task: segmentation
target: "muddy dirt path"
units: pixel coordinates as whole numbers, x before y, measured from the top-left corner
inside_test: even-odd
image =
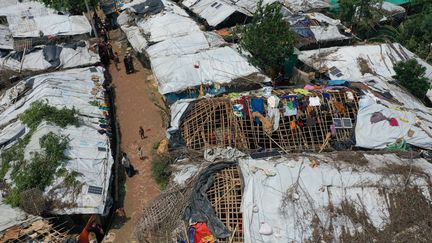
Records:
[[[160,97],[155,86],[153,81],[148,79],[152,77],[150,71],[144,68],[136,58],[134,59],[135,73],[127,75],[125,69],[123,62],[123,58],[125,51],[118,40],[119,29],[115,33],[111,34],[113,50],[118,52],[120,59],[119,70],[111,63],[110,70],[113,79],[112,83],[115,88],[117,117],[119,124],[121,135],[121,149],[128,154],[132,164],[138,172],[135,176],[126,179],[124,191],[124,201],[123,206],[126,213],[126,219],[115,218],[110,232],[114,233],[115,238],[114,242],[134,242],[133,237],[133,230],[141,209],[160,193],[159,188],[151,174],[151,152],[152,146],[163,138],[164,134],[163,124],[160,109],[154,104],[160,101]],[[138,147],[143,148],[147,157],[145,160],[140,160],[138,156]],[[141,139],[138,132],[141,125],[145,129],[146,139]],[[119,172],[124,172],[120,166]]]

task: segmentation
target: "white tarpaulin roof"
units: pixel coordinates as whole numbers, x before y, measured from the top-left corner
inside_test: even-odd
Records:
[[[70,148],[66,150],[66,155],[71,158],[65,166],[68,171],[75,171],[80,174],[76,179],[83,183],[82,191],[74,197],[76,205],[69,208],[59,209],[53,212],[59,214],[102,214],[109,198],[108,188],[113,160],[111,155],[109,139],[106,135],[98,134],[99,124],[99,119],[104,117],[100,109],[88,102],[96,100],[104,102],[104,89],[91,80],[93,75],[99,76],[99,85],[104,81],[103,67],[88,67],[90,68],[73,69],[61,72],[43,74],[33,77],[21,82],[33,88],[15,103],[11,103],[9,95],[0,97],[3,110],[0,114],[0,135],[16,140],[16,134],[22,133],[22,126],[18,118],[34,101],[45,101],[50,105],[59,108],[74,108],[78,110],[81,125],[77,127],[71,126],[62,129],[54,125],[43,123],[37,128],[25,150],[25,157],[28,158],[29,152],[39,150],[38,138],[51,131],[58,135],[68,136]],[[69,202],[72,198],[72,192],[65,192],[60,189],[55,189],[53,195],[63,202]],[[53,184],[44,190],[47,192],[60,183],[62,179],[55,178]],[[89,186],[102,189],[99,195],[89,191]]]
[[[355,131],[356,141],[356,146],[372,149],[382,149],[389,145],[394,143],[399,139],[404,139],[409,144],[426,149],[432,149],[432,130],[428,127],[432,127],[432,120],[423,120],[418,111],[395,109],[397,107],[390,108],[378,103],[371,96],[363,96],[359,103],[359,107]],[[386,120],[375,123],[371,123],[371,117],[375,112],[379,112],[389,119],[394,117],[397,121],[399,126],[390,126],[389,121]],[[424,124],[421,126],[417,125],[420,120]],[[432,118],[430,112],[427,118]]]
[[[182,4],[196,14],[202,18],[206,20],[207,24],[211,26],[216,26],[220,24],[236,12],[239,12],[247,16],[252,16],[256,9],[258,1],[254,0],[241,0],[237,1],[217,0],[183,0]],[[278,1],[276,0],[265,0],[262,4],[269,4]]]
[[[179,56],[173,56],[159,57],[151,59],[151,64],[153,72],[159,84],[159,92],[162,94],[181,91],[188,88],[199,86],[202,82],[207,83],[220,83],[218,84],[229,83],[235,79],[247,76],[259,72],[256,68],[249,64],[247,60],[236,51],[230,47],[219,48],[206,50],[198,53]],[[199,63],[199,68],[195,68],[194,65]]]
[[[43,36],[54,35],[52,36],[61,35],[74,35],[90,33],[91,32],[91,28],[90,24],[85,16],[76,16],[54,15],[50,15],[46,16],[34,17],[33,18],[24,20],[20,17],[8,17],[9,27],[13,37],[40,37],[41,33]]]
[[[42,3],[34,1],[19,3],[0,9],[0,16],[7,16],[8,25],[13,37],[40,37],[42,31],[43,36],[54,35],[75,35],[89,33],[91,32],[91,25],[85,16],[76,16],[58,15],[55,10],[45,7]]]
[[[137,24],[144,32],[144,34],[149,35],[149,42],[157,42],[165,40],[170,38],[187,35],[193,32],[198,32],[200,30],[196,22],[192,20],[189,16],[180,15],[171,11],[165,11],[165,10],[158,14],[153,15],[138,21]]]
[[[284,5],[292,10],[296,12],[307,12],[313,10],[317,10],[331,7],[328,0],[283,0]]]
[[[147,51],[148,56],[152,59],[153,58],[165,56],[179,56],[193,53],[227,44],[220,36],[212,32],[194,32],[184,36],[172,38],[163,41],[155,44],[149,47]]]
[[[13,51],[8,55],[2,58],[0,56],[0,70],[4,70],[7,69],[15,71],[19,71],[20,69],[24,71],[39,71],[46,70],[53,67],[58,68],[70,68],[84,66],[93,65],[101,61],[98,55],[89,50],[89,45],[86,41],[86,46],[80,47],[76,47],[76,49],[70,48],[63,46],[58,46],[63,48],[62,49],[59,56],[60,66],[54,66],[45,59],[43,51],[43,46],[37,46],[35,50],[25,55],[21,67],[21,60],[15,59],[9,56],[17,52]]]
[[[347,216],[338,214],[329,209],[331,207],[335,209],[340,208],[343,201],[351,203],[359,211],[365,210],[373,226],[380,229],[386,225],[390,219],[386,201],[387,194],[382,192],[382,188],[386,188],[385,192],[389,193],[394,189],[401,189],[406,184],[406,178],[401,175],[392,175],[380,172],[381,168],[391,165],[412,165],[418,167],[430,176],[432,172],[432,165],[424,159],[402,159],[393,154],[377,155],[364,154],[364,158],[369,162],[365,165],[359,165],[338,161],[333,158],[322,155],[314,154],[313,157],[303,156],[262,159],[240,159],[239,163],[244,181],[244,189],[241,209],[243,216],[244,243],[250,243],[261,242],[265,243],[284,242],[303,242],[312,238],[314,228],[311,223],[318,217],[319,227],[326,229],[333,228],[332,236],[338,239],[344,228],[349,232],[356,229],[361,230],[359,225]],[[427,179],[420,177],[412,180],[414,184],[420,187],[424,195],[430,200],[430,194],[427,189],[428,183]],[[310,165],[312,159],[317,160],[318,166],[314,168]],[[262,223],[268,225],[270,230],[265,227],[261,228]]]
[[[387,82],[392,80],[395,73],[393,67],[395,63],[409,59],[414,58],[423,66],[426,68],[425,77],[432,81],[432,66],[421,59],[398,43],[391,44],[381,44],[350,46],[325,48],[316,50],[302,51],[299,56],[299,60],[312,67],[317,70],[321,68],[326,68],[330,69],[335,66],[341,72],[329,72],[330,79],[357,81],[365,81],[373,80],[377,82],[373,87],[380,90],[389,90],[394,96],[398,95],[394,88]],[[410,101],[404,105],[411,106]],[[404,103],[404,99],[398,100]]]
[[[199,0],[191,1],[187,0],[182,2],[183,5],[202,18],[206,20],[207,24],[211,26],[217,26],[225,20],[235,12],[240,12],[246,15],[251,15],[251,14],[235,5],[233,2],[221,0],[216,1],[214,0]]]
[[[13,48],[13,38],[8,27],[0,24],[0,49],[12,50]]]
[[[30,223],[38,219],[40,218],[26,213],[20,209],[18,208],[13,208],[9,205],[4,203],[1,194],[0,195],[0,232],[1,232],[9,228],[22,223],[26,222]]]
[[[148,45],[148,43],[144,36],[141,32],[139,28],[136,26],[122,25],[120,26],[123,32],[125,33],[128,40],[134,50],[140,53],[144,52]]]

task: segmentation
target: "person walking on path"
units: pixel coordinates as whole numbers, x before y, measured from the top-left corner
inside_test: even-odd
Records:
[[[129,61],[127,57],[127,55],[126,55],[123,60],[125,68],[126,74],[127,74],[131,73],[129,71],[129,62],[128,64]],[[125,53],[127,54],[127,52]]]
[[[144,160],[145,159],[144,150],[142,147],[138,147],[138,155],[140,160]]]
[[[115,52],[113,56],[113,60],[117,71],[121,70],[120,69],[119,66],[120,60],[117,52]]]
[[[132,177],[133,176],[135,171],[133,166],[130,162],[130,161],[126,153],[124,152],[123,151],[123,156],[121,162],[123,165],[125,169],[128,176],[128,177]]]
[[[114,55],[112,46],[110,42],[107,42],[106,46],[107,50],[107,51],[109,58],[113,60],[114,59]]]
[[[146,137],[145,138],[145,133],[143,128],[141,125],[139,128],[139,134],[141,138],[141,139],[145,139]]]

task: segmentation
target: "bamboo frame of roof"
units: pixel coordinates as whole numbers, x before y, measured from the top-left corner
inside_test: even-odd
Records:
[[[324,99],[322,93],[317,91],[311,91],[312,94],[307,96],[316,96],[320,97],[320,103],[328,105],[329,111],[323,111],[320,106],[313,107],[313,111],[307,111],[305,116],[309,116],[311,112],[315,112],[317,119],[316,125],[300,127],[298,126],[294,129],[290,129],[290,122],[294,119],[299,119],[299,115],[287,117],[283,115],[283,109],[280,110],[281,114],[279,128],[270,135],[265,133],[262,124],[257,124],[252,117],[252,110],[250,104],[250,99],[247,100],[248,112],[243,118],[236,116],[233,111],[233,105],[238,103],[238,101],[225,98],[216,98],[202,99],[192,103],[189,111],[185,114],[180,126],[181,134],[185,144],[189,149],[200,151],[207,148],[218,147],[233,147],[243,151],[265,149],[265,150],[278,149],[283,149],[286,151],[318,151],[322,147],[326,150],[331,150],[330,145],[326,141],[326,137],[330,130],[330,125],[333,124],[333,118],[350,118],[354,128],[343,128],[337,129],[336,136],[332,138],[338,141],[348,140],[352,137],[357,116],[358,106],[358,97],[355,91],[348,89],[342,90],[329,90],[325,92],[331,94],[331,100]],[[272,93],[278,96],[292,93],[292,90],[276,90]],[[343,104],[345,109],[343,114],[337,111],[336,102]],[[353,94],[355,100],[350,100],[347,96],[348,91]],[[265,101],[265,110],[268,109]]]
[[[224,169],[215,174],[213,185],[207,190],[207,196],[213,207],[217,216],[228,229],[232,233],[230,238],[220,240],[221,243],[239,243],[243,242],[243,224],[242,222],[243,218],[240,210],[242,199],[242,183],[240,177],[240,170],[238,166],[233,166]]]

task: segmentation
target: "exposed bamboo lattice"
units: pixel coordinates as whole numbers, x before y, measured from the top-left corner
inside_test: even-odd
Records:
[[[7,230],[0,238],[1,242],[36,242],[63,242],[69,239],[73,239],[74,237],[68,234],[68,230],[61,225],[54,225],[50,223],[46,220],[38,220],[34,222],[25,226],[16,226]]]
[[[242,186],[240,176],[240,171],[238,166],[232,166],[219,171],[215,176],[214,182],[207,192],[208,198],[215,210],[217,216],[233,235],[232,239],[228,238],[220,241],[222,243],[227,242],[236,242],[238,243],[243,242],[243,233],[242,214],[240,210],[242,198]]]
[[[248,111],[243,118],[236,116],[233,112],[233,105],[238,104],[238,100],[231,100],[227,98],[216,98],[199,100],[191,105],[189,112],[186,114],[181,124],[181,128],[182,136],[187,147],[194,150],[200,150],[211,147],[225,147],[229,146],[244,150],[269,149],[279,149],[279,146],[288,151],[318,151],[325,142],[326,136],[330,131],[330,125],[333,124],[333,118],[350,118],[353,125],[353,128],[339,128],[334,139],[338,141],[342,141],[351,138],[355,124],[358,108],[358,95],[352,90],[347,89],[345,90],[330,90],[325,92],[331,95],[331,100],[326,100],[320,92],[312,92],[312,96],[319,96],[321,104],[327,105],[328,111],[322,110],[321,106],[316,106],[311,110],[306,111],[304,117],[308,117],[312,113],[316,113],[316,124],[312,126],[305,126],[301,127],[297,126],[293,129],[290,128],[290,121],[301,119],[300,115],[287,117],[283,115],[283,109],[280,109],[281,116],[278,130],[272,133],[270,137],[265,133],[262,124],[257,124],[252,116],[252,112],[250,104],[250,98],[246,100]],[[284,94],[289,94],[291,90],[284,90],[282,91],[274,91],[274,94],[280,96]],[[340,112],[334,105],[338,103],[343,104],[345,112]],[[347,91],[351,92],[354,96],[354,100],[350,100],[347,96]],[[330,144],[325,144],[324,149],[331,149]]]

